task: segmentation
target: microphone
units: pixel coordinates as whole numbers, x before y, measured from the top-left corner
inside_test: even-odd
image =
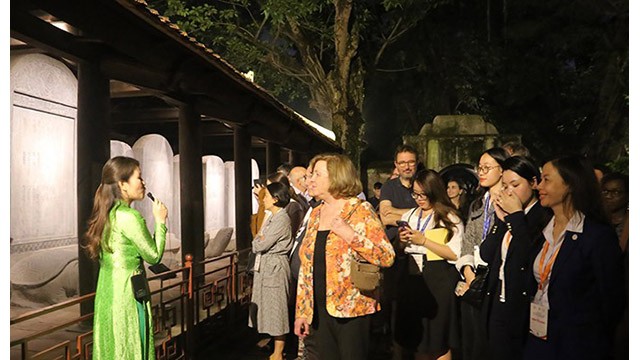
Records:
[[[155,201],[155,199],[152,193],[150,192],[148,192],[147,195],[152,201]]]

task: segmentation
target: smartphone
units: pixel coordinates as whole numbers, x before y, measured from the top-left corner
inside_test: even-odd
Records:
[[[405,228],[410,229],[410,227],[407,221],[401,220],[396,221],[396,222],[399,228]]]
[[[152,201],[155,201],[155,199],[152,193],[150,192],[148,192],[147,195]]]

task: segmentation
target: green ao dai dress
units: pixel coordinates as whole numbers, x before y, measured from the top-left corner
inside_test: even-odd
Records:
[[[143,260],[151,264],[159,263],[164,252],[167,228],[164,224],[155,223],[155,237],[149,233],[144,219],[137,210],[133,209],[125,201],[117,200],[109,214],[110,228],[105,228],[103,242],[111,251],[106,250],[103,244],[101,253],[99,273],[95,301],[93,344],[93,360],[154,360],[155,354],[150,301],[138,302],[134,297],[131,281],[133,275],[144,270]]]

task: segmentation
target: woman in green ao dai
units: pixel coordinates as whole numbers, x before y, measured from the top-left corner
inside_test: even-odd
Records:
[[[87,243],[86,249],[92,259],[99,260],[100,266],[95,301],[93,344],[93,360],[136,359],[151,360],[155,359],[150,300],[136,301],[132,288],[131,277],[136,274],[144,272],[143,261],[153,264],[159,263],[165,248],[167,208],[161,201],[155,200],[153,206],[153,214],[155,221],[155,237],[151,235],[147,229],[145,221],[138,211],[130,207],[133,201],[145,199],[145,183],[141,176],[139,162],[131,158],[119,156],[107,161],[102,170],[102,181],[95,194],[93,209],[86,235]]]

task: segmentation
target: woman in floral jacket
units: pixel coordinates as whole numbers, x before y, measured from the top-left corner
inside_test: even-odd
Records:
[[[334,154],[316,156],[311,163],[313,171],[309,184],[310,190],[323,203],[313,210],[310,217],[306,234],[300,249],[301,262],[297,294],[295,334],[303,338],[308,335],[311,327],[322,359],[366,359],[368,354],[370,315],[380,310],[377,291],[364,293],[354,286],[350,278],[351,261],[361,260],[383,267],[390,267],[394,260],[395,253],[385,234],[383,226],[371,205],[358,199],[356,195],[363,190],[353,163],[345,156]]]

